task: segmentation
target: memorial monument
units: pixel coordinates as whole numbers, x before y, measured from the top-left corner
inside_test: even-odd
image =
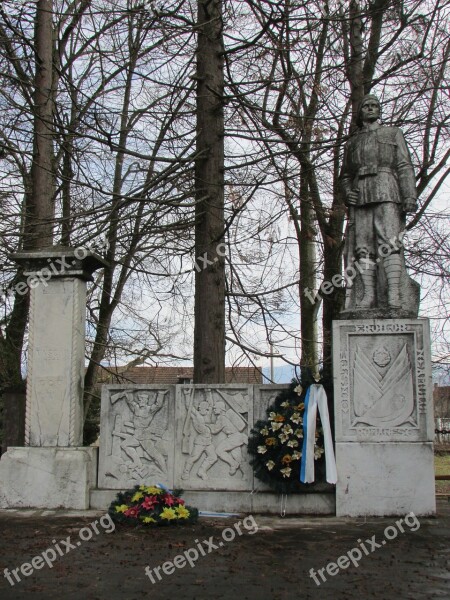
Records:
[[[96,485],[97,461],[97,448],[83,447],[83,401],[85,341],[86,281],[90,280],[93,272],[106,264],[101,257],[82,248],[73,249],[52,247],[46,250],[20,253],[11,257],[23,266],[25,280],[20,284],[30,289],[30,304],[25,427],[25,447],[10,447],[0,462],[0,508],[66,508],[89,509],[90,489]]]
[[[414,173],[405,139],[400,129],[379,125],[380,105],[377,96],[367,95],[362,99],[358,116],[358,128],[346,144],[341,174],[341,184],[348,211],[348,223],[344,258],[347,284],[345,306],[340,320],[333,323],[333,365],[334,377],[337,469],[336,510],[338,516],[383,515],[401,515],[412,511],[417,515],[433,514],[435,510],[433,447],[434,430],[433,421],[429,323],[427,319],[417,319],[420,287],[406,273],[402,243],[406,214],[415,211],[417,198]]]

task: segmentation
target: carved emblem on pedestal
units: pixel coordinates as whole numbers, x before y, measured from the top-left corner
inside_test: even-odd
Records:
[[[414,407],[413,374],[406,343],[394,359],[388,349],[382,345],[377,346],[369,359],[357,345],[355,353],[353,379],[354,377],[354,419],[352,423],[353,427],[360,423],[377,427],[398,427],[405,424],[417,425],[414,418]]]

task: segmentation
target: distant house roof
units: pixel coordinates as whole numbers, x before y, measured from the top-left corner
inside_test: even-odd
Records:
[[[139,366],[130,368],[122,367],[103,369],[99,378],[99,383],[123,383],[146,384],[168,384],[191,383],[193,376],[193,367],[158,367]],[[263,383],[262,369],[257,367],[226,367],[225,374],[226,383],[259,384]]]

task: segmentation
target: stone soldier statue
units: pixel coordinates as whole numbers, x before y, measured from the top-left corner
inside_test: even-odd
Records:
[[[350,138],[346,145],[340,178],[346,204],[349,208],[349,224],[346,236],[346,266],[357,264],[357,289],[350,283],[347,287],[346,310],[371,309],[381,309],[388,317],[400,311],[418,314],[418,285],[406,275],[401,240],[405,224],[405,215],[416,211],[417,194],[413,167],[403,134],[399,128],[383,126],[378,123],[380,116],[380,103],[377,97],[369,94],[364,97],[360,105],[358,116],[358,129]]]

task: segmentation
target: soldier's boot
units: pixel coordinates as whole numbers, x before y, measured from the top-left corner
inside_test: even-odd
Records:
[[[364,290],[363,294],[363,298],[357,304],[357,308],[372,308],[375,302],[376,286],[376,264],[371,262],[368,264],[364,264],[364,268],[360,272]]]
[[[207,472],[217,460],[218,459],[213,457],[209,457],[204,460],[202,464],[198,470],[197,475],[205,481],[208,477]]]
[[[386,273],[388,293],[388,303],[390,308],[401,308],[400,291],[400,283],[402,271],[402,262],[400,254],[396,253],[384,258],[383,265]]]
[[[190,470],[191,472],[192,465],[185,465],[181,478],[184,480],[189,479],[190,475]]]

